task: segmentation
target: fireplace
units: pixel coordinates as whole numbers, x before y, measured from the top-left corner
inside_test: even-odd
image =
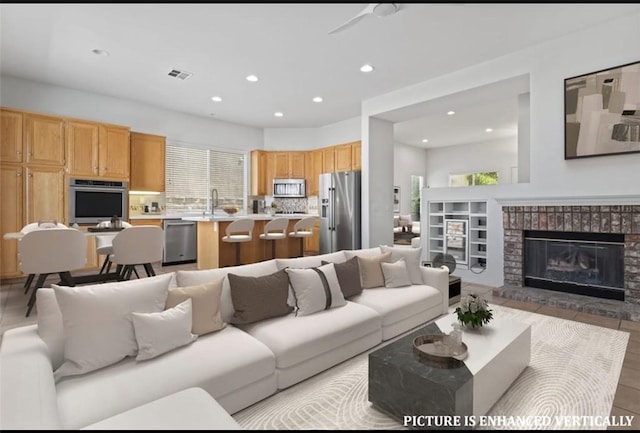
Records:
[[[525,286],[608,299],[624,301],[624,235],[608,233],[559,232],[551,231],[526,230],[524,236],[523,273]]]
[[[609,205],[573,206],[503,206],[504,262],[504,286],[494,291],[499,296],[520,300],[531,300],[546,305],[577,309],[581,304],[592,313],[640,321],[640,205]]]

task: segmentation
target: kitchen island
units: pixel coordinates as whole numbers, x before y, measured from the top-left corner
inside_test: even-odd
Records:
[[[265,214],[248,214],[250,215],[228,216],[217,215],[209,216],[182,216],[183,221],[197,221],[197,269],[209,269],[235,265],[236,255],[236,244],[223,242],[221,238],[225,236],[227,226],[232,222],[241,218],[250,218],[255,220],[251,241],[240,243],[240,258],[241,264],[255,263],[273,258],[272,256],[271,241],[260,240],[259,235],[263,233],[265,224],[273,219],[283,217],[289,219],[287,234],[293,231],[293,227],[299,220],[314,215],[304,214],[286,214],[273,216]],[[300,239],[287,236],[287,239],[276,240],[276,258],[282,258],[296,257],[302,255],[300,248]]]

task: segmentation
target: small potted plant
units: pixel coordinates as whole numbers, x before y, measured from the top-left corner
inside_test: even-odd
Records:
[[[270,206],[271,208],[271,215],[275,215],[277,209],[277,205],[275,201],[273,201]]]
[[[458,320],[464,327],[479,328],[488,323],[493,317],[493,312],[489,307],[487,301],[474,293],[470,293],[461,297],[460,305],[455,310]]]

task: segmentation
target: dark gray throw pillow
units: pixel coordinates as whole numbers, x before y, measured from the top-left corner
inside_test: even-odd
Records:
[[[257,277],[241,276],[230,273],[228,275],[231,296],[234,308],[234,314],[229,323],[236,324],[247,324],[274,317],[283,316],[294,310],[287,302],[289,290],[289,277],[284,269],[271,274]]]
[[[359,266],[358,261],[358,257],[355,256],[345,262],[341,263],[334,263],[335,271],[344,297],[347,298],[360,294],[363,290],[361,283]],[[322,260],[322,265],[330,263]]]

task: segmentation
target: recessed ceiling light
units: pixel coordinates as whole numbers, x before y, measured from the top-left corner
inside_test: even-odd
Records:
[[[447,112],[447,115],[454,115],[455,113],[455,111],[451,110]]]
[[[279,117],[283,117],[283,113],[281,112],[276,112],[275,111],[274,116]]]
[[[313,99],[313,103],[314,102],[318,103],[323,101],[323,98],[318,96],[319,97],[314,97]]]
[[[485,131],[488,132],[488,133],[493,131],[493,129],[491,128],[486,128]]]
[[[371,72],[375,69],[374,68],[373,66],[369,64],[364,64],[360,69],[361,71],[366,73],[367,72]]]
[[[251,82],[256,82],[258,81],[258,77],[255,75],[250,75],[246,77],[247,80]]]
[[[109,56],[110,54],[108,51],[100,49],[93,49],[92,52],[93,53],[100,56]]]
[[[217,102],[221,102],[222,100],[222,98],[218,96],[214,96],[210,99],[212,99],[212,101]]]
[[[429,140],[427,139],[422,139],[423,144],[424,143],[428,143]]]

